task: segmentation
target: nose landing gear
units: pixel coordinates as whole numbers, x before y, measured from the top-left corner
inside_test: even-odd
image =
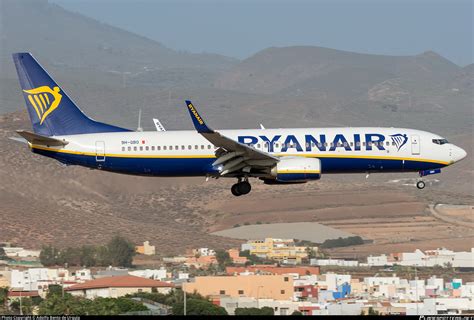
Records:
[[[235,184],[231,187],[231,191],[234,196],[239,196],[248,194],[251,190],[251,186],[247,179],[243,181],[242,182],[239,178],[239,182]]]
[[[425,182],[421,180],[419,181],[418,181],[416,185],[419,190],[420,188],[420,190],[425,188]]]

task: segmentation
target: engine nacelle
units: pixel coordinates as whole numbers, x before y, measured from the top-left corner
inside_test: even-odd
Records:
[[[282,157],[278,163],[273,167],[271,171],[271,175],[275,178],[276,181],[285,183],[298,182],[304,182],[312,180],[316,180],[320,179],[321,175],[321,164],[320,160],[315,158],[293,157]]]

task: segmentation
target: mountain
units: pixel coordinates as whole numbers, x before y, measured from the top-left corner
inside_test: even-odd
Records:
[[[444,58],[433,52],[427,52],[420,55],[404,57],[362,54],[319,47],[300,47],[268,48],[243,61],[217,79],[216,86],[221,88],[271,94],[283,92],[303,95],[310,90],[326,90],[339,91],[343,94],[352,94],[361,91],[356,87],[365,88],[370,87],[386,79],[395,78],[416,81],[425,80],[425,86],[435,83],[440,79],[445,79],[454,76],[461,68]]]
[[[3,0],[0,4],[0,12],[2,12],[1,31],[1,49],[2,59],[11,59],[11,52],[24,51],[30,51],[37,57],[49,65],[66,66],[73,68],[97,68],[104,71],[113,70],[135,72],[156,68],[181,67],[209,68],[216,69],[226,68],[233,63],[234,59],[214,54],[195,54],[178,52],[170,49],[155,41],[100,22],[80,14],[68,11],[57,5],[44,0]]]
[[[216,88],[263,95],[258,108],[259,113],[291,122],[310,123],[345,126],[371,125],[413,127],[450,134],[470,127],[469,116],[472,116],[472,92],[468,87],[461,90],[453,90],[453,85],[456,79],[464,79],[470,69],[460,67],[432,51],[413,56],[389,56],[357,53],[319,47],[297,46],[296,47],[268,48],[242,61],[220,75],[214,83]]]

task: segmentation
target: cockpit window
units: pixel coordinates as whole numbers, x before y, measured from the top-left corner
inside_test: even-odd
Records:
[[[447,139],[433,139],[432,142],[436,144],[442,145],[450,142],[447,141]]]

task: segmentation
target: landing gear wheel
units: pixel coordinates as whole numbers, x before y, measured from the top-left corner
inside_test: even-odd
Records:
[[[422,189],[425,188],[425,182],[420,180],[421,181],[418,181],[416,185],[418,189]]]
[[[245,181],[238,183],[237,186],[238,192],[243,195],[248,194],[251,190],[251,186],[249,182]]]
[[[238,185],[240,184],[234,184],[233,186],[232,184],[231,191],[234,196],[239,196],[243,195],[239,192],[238,188],[239,190]]]

